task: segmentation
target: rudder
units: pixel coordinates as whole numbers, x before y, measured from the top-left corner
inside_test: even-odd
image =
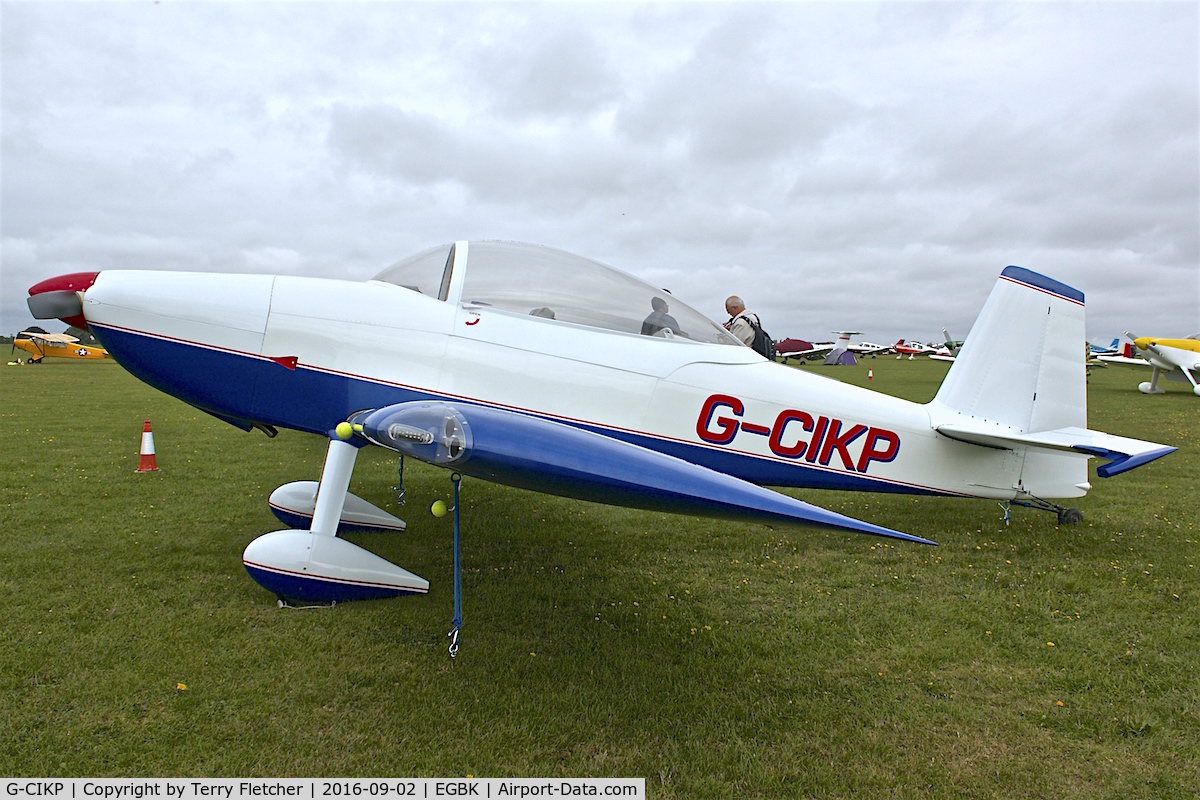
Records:
[[[1022,267],[1008,266],[1002,272],[932,403],[975,419],[1001,424],[1021,433],[1087,426],[1084,297],[1081,291]]]

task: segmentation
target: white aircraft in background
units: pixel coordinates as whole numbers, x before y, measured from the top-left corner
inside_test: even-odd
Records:
[[[856,342],[851,342],[848,346],[849,350],[859,355],[876,355],[881,353],[885,353],[889,350],[889,346],[877,344],[863,340]]]
[[[1190,383],[1194,394],[1200,396],[1200,384],[1197,379],[1200,374],[1200,333],[1181,339],[1172,339],[1152,337],[1137,337],[1128,332],[1124,333],[1133,344],[1126,346],[1131,352],[1121,355],[1100,355],[1099,360],[1104,363],[1152,368],[1151,381],[1139,383],[1138,390],[1145,394],[1162,394],[1166,391],[1158,385],[1159,376],[1165,373],[1168,379]],[[1140,357],[1132,357],[1134,348]]]
[[[427,591],[429,582],[337,535],[350,526],[396,531],[405,523],[347,492],[359,448],[374,444],[452,471],[456,499],[461,476],[614,505],[749,521],[798,523],[928,543],[925,539],[841,515],[777,492],[765,485],[988,498],[1054,511],[1063,523],[1083,516],[1050,500],[1081,497],[1090,489],[1088,459],[1103,458],[1096,472],[1105,479],[1170,453],[1174,448],[1087,429],[1083,292],[1018,266],[1004,269],[934,400],[921,405],[768,361],[675,297],[668,300],[672,324],[643,335],[645,319],[663,305],[662,290],[595,261],[537,245],[461,241],[417,253],[367,281],[265,275],[110,270],[51,278],[29,289],[32,315],[85,324],[123,367],[144,381],[244,430],[288,428],[322,437],[329,448],[318,485],[288,485],[272,494],[272,508],[288,528],[257,537],[245,549],[242,560],[251,578],[282,599],[333,602]],[[461,623],[458,502],[454,503],[455,611],[452,653]]]

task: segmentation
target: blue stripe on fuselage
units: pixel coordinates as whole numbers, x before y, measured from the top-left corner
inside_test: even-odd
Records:
[[[221,350],[203,347],[90,323],[88,328],[119,364],[142,381],[189,404],[235,419],[250,420],[256,373],[255,359]]]
[[[217,415],[325,435],[354,411],[414,400],[441,398],[429,393],[298,366],[294,371],[267,358],[97,325],[90,327],[115,360],[138,378],[164,392]]]
[[[760,485],[933,495],[943,493],[920,487],[716,448],[518,410],[307,367],[301,364],[294,371],[264,357],[218,349],[100,325],[91,325],[92,332],[118,363],[147,384],[218,416],[325,435],[354,412],[417,400],[438,400],[487,406],[538,416],[657,451]]]

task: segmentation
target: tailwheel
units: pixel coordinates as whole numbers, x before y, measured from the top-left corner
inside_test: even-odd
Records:
[[[308,601],[291,598],[287,598],[281,595],[277,595],[277,606],[281,609],[297,609],[301,610],[319,608],[334,608],[337,604],[336,600],[322,602],[316,601]]]
[[[1010,503],[1039,510],[1055,512],[1058,525],[1071,525],[1083,522],[1084,516],[1080,509],[1070,508],[1039,498],[1027,495],[1028,501],[1014,500]],[[1007,522],[1007,510],[1006,512],[1006,524]]]
[[[1080,510],[1073,508],[1060,508],[1057,512],[1057,516],[1058,524],[1063,525],[1067,525],[1076,524],[1082,522],[1084,518]]]

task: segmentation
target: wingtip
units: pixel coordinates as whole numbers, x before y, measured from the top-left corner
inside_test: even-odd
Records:
[[[871,534],[883,537],[897,539],[913,543],[937,546],[936,542],[914,535],[898,531],[888,528],[856,520],[851,520],[858,524],[850,529],[858,532]]]
[[[937,542],[913,535],[895,531],[891,531],[887,534],[882,534],[891,538],[895,538],[914,543],[935,546],[939,546]]]
[[[937,546],[937,542],[917,536],[864,521],[806,504],[822,512],[821,518],[811,520],[823,525],[857,533],[861,533],[926,545]]]

